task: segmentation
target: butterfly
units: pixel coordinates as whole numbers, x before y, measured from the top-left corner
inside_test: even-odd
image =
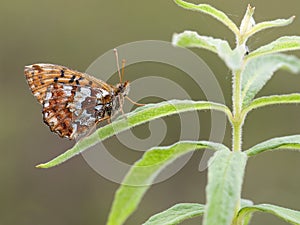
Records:
[[[90,75],[73,70],[61,65],[39,63],[34,65],[25,66],[24,73],[29,86],[33,94],[43,106],[42,112],[44,122],[49,126],[51,131],[56,133],[61,137],[67,138],[71,140],[86,134],[91,128],[96,126],[100,122],[106,120],[110,121],[111,117],[122,110],[124,99],[128,94],[130,87],[129,81],[122,82],[122,77],[119,71],[120,81],[117,85],[111,85]]]

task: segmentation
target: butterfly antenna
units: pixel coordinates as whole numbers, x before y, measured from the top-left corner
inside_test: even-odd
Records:
[[[115,47],[114,51],[117,65],[118,75],[119,75],[120,83],[122,83],[122,78],[120,70],[119,59],[117,50]]]
[[[120,81],[121,83],[124,77],[124,74],[126,61],[124,58],[122,61],[122,68],[121,79]]]

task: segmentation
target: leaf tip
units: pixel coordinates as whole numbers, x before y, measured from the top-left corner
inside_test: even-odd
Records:
[[[177,46],[178,42],[178,40],[179,34],[175,33],[174,33],[172,37],[172,44],[173,46]]]
[[[43,164],[39,164],[34,167],[36,168],[45,168],[43,166],[45,165]]]
[[[36,165],[35,168],[44,169],[48,168],[50,167],[46,164],[48,163],[43,163]]]

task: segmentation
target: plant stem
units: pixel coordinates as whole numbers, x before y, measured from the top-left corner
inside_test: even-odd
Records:
[[[239,70],[233,71],[233,93],[232,98],[233,110],[232,131],[232,151],[241,151],[242,145],[242,129],[244,118],[242,114],[242,108],[241,87],[241,74],[242,68]],[[238,200],[236,207],[234,220],[232,221],[232,225],[241,225],[237,219],[237,214],[240,208],[240,200]]]
[[[241,112],[241,70],[238,70],[234,72],[233,77],[233,112],[234,116],[235,116]]]
[[[242,131],[243,119],[241,116],[241,104],[242,106],[241,97],[241,70],[236,70],[238,71],[234,71],[233,78],[233,100],[232,98],[233,104],[233,112],[232,131],[232,150],[235,151],[241,151],[242,139]]]
[[[232,130],[233,128],[233,142],[232,147],[233,151],[241,151],[242,137],[242,126],[240,122],[238,121],[236,122],[234,122],[233,126]]]

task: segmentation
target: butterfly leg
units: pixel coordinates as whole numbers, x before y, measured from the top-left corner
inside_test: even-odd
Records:
[[[111,124],[110,117],[111,116],[106,116],[100,119],[101,120],[96,121],[94,125],[90,127],[90,129],[88,131],[82,138],[86,138],[86,137],[90,136],[93,130],[96,129],[97,124],[103,121],[107,120],[109,124],[110,122]]]

